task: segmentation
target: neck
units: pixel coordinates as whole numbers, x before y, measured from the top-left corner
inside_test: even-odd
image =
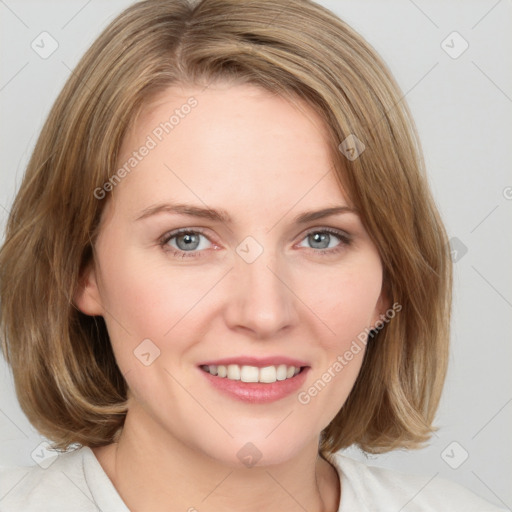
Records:
[[[223,512],[241,510],[249,512],[286,510],[290,512],[301,511],[334,512],[338,510],[340,497],[339,478],[335,469],[318,455],[318,443],[314,441],[291,460],[269,466],[240,467],[224,464],[181,442],[162,430],[148,419],[144,422],[138,417],[136,423],[129,411],[121,434],[117,443],[93,450],[98,460],[130,510],[134,512],[149,510],[156,512],[206,512],[210,511]]]

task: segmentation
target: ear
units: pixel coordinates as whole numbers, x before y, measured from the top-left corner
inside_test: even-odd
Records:
[[[83,313],[90,316],[103,316],[103,309],[101,301],[101,297],[98,289],[96,273],[93,262],[91,260],[82,270],[74,293],[73,300],[74,305]]]

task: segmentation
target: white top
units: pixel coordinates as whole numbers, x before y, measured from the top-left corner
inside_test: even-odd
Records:
[[[74,451],[61,454],[46,470],[39,466],[28,467],[0,468],[0,512],[130,512],[90,448],[83,447]],[[334,458],[340,479],[342,492],[339,512],[496,512],[505,510],[490,504],[458,484],[439,478],[431,478],[402,473],[392,470],[369,466],[337,453]]]

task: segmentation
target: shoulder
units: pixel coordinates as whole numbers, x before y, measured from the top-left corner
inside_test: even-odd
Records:
[[[357,505],[362,511],[413,510],[419,512],[498,512],[504,510],[484,500],[472,492],[460,485],[434,475],[421,476],[368,465],[337,453],[333,457],[333,462],[336,466],[340,475],[342,492],[340,511],[353,510]]]
[[[69,512],[71,506],[75,512],[97,512],[98,509],[88,486],[84,469],[88,458],[93,455],[91,450],[87,448],[81,448],[70,452],[60,453],[52,463],[47,459],[46,464],[33,466],[6,468],[8,467],[0,467],[0,512],[39,512],[51,510],[55,512]]]

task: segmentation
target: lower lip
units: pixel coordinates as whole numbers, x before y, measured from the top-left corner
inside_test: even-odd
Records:
[[[221,392],[241,401],[251,403],[271,403],[282,399],[298,391],[304,383],[309,367],[304,367],[301,372],[291,378],[281,381],[277,381],[273,383],[247,383],[226,378],[215,376],[199,368],[199,370],[212,385]]]

